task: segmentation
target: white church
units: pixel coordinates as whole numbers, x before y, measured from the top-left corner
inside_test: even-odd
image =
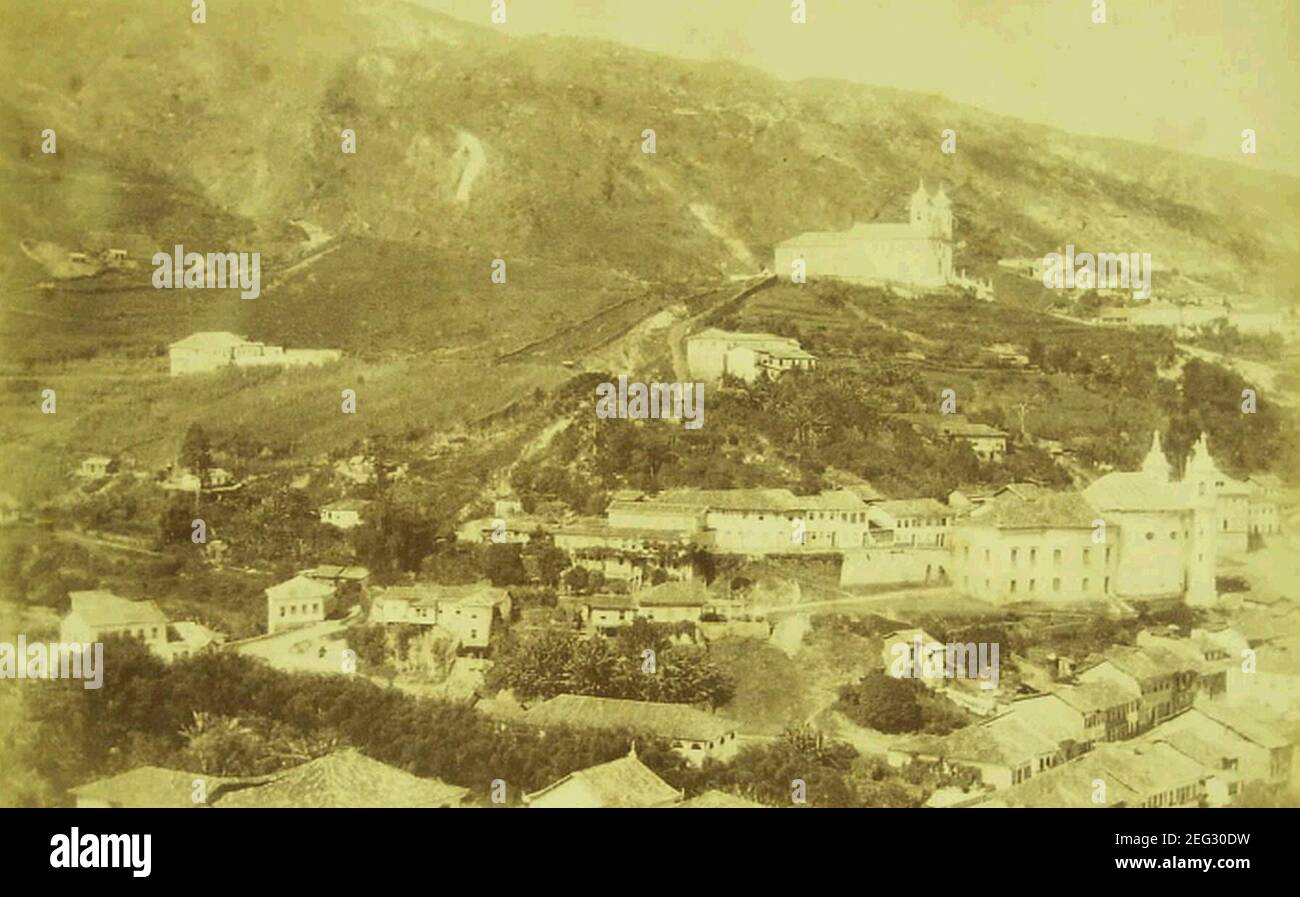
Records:
[[[782,242],[775,247],[774,272],[782,278],[800,271],[808,278],[827,277],[862,283],[896,283],[928,287],[940,287],[959,281],[953,273],[953,218],[951,202],[942,187],[931,197],[922,181],[910,200],[910,214],[908,223],[856,224],[848,231],[805,233]]]

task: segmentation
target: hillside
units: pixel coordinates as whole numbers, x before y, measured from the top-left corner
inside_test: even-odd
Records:
[[[192,25],[167,0],[109,0],[89,10],[0,0],[0,13],[22,17],[25,28],[9,30],[0,65],[10,89],[0,106],[11,137],[0,161],[0,269],[8,291],[30,287],[44,273],[17,251],[17,240],[46,240],[74,249],[94,232],[129,232],[154,245],[261,250],[270,287],[254,304],[213,298],[212,319],[176,313],[147,286],[147,264],[125,280],[125,305],[63,293],[6,297],[16,307],[77,320],[87,336],[107,333],[133,298],[158,326],[128,329],[156,345],[202,324],[247,330],[259,338],[288,339],[288,319],[308,322],[303,339],[322,339],[325,320],[344,348],[426,348],[494,337],[480,323],[495,296],[488,275],[491,258],[507,259],[522,331],[537,335],[645,283],[678,283],[752,271],[780,240],[805,230],[845,227],[855,220],[901,220],[918,176],[947,183],[957,209],[958,266],[984,273],[998,256],[1039,254],[1068,241],[1101,249],[1151,251],[1157,265],[1272,298],[1292,299],[1300,181],[1115,141],[1080,138],[923,95],[831,82],[784,83],[735,65],[686,62],[590,40],[509,37],[398,2],[235,0],[210,11],[207,25]],[[289,221],[305,221],[340,244],[319,262],[285,273],[307,254]],[[20,358],[41,352],[23,336],[44,319],[29,313],[2,336]],[[48,126],[59,133],[59,154],[42,155],[37,135]],[[955,156],[938,152],[939,133],[950,126],[959,134]],[[357,154],[342,154],[339,133],[356,130]],[[643,129],[656,129],[657,154],[641,153]]]

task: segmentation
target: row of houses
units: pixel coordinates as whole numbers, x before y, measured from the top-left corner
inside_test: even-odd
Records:
[[[1185,800],[1226,803],[1242,781],[1285,781],[1291,774],[1291,741],[1269,721],[1273,712],[1255,700],[1262,691],[1272,691],[1272,683],[1258,683],[1241,662],[1249,653],[1247,638],[1229,627],[1193,630],[1187,638],[1160,631],[1142,631],[1135,646],[1114,646],[1088,660],[1065,681],[1054,681],[1035,692],[998,705],[990,718],[942,737],[922,736],[904,739],[892,747],[888,759],[895,765],[918,761],[976,770],[983,788],[995,791],[1015,788],[1093,751],[1103,761],[1124,758],[1140,766],[1143,747],[1168,741],[1179,751],[1188,746],[1171,740],[1172,735],[1194,730],[1201,739],[1231,740],[1225,732],[1248,733],[1231,756],[1240,758],[1248,774],[1237,778],[1218,776],[1222,787],[1207,784],[1210,778],[1202,774]],[[920,630],[898,633],[886,638],[886,654],[891,654],[891,642],[941,653],[945,648]],[[1165,805],[1169,797],[1159,790],[1147,793],[1135,804],[1127,791],[1123,799],[1131,805]],[[946,689],[949,684],[940,678],[925,684]]]
[[[1293,783],[1293,741],[1262,715],[1243,708],[1226,706],[1220,702],[1199,702],[1132,742],[1106,744],[1067,762],[1060,763],[971,804],[980,807],[1172,807],[1223,806],[1231,803],[1248,783],[1280,785]]]

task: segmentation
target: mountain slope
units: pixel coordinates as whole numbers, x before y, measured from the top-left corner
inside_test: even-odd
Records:
[[[1152,252],[1157,266],[1290,302],[1294,291],[1300,182],[1286,177],[1120,142],[1078,137],[924,95],[820,80],[788,84],[731,64],[686,62],[587,39],[511,38],[398,2],[242,0],[209,5],[207,25],[190,25],[187,5],[160,0],[107,0],[91,9],[0,0],[0,15],[25,27],[7,30],[0,69],[13,88],[0,105],[9,139],[0,167],[0,273],[13,289],[40,278],[15,250],[19,238],[77,246],[87,232],[127,230],[165,247],[263,249],[268,278],[302,257],[286,236],[286,222],[301,218],[347,245],[300,278],[288,277],[250,307],[223,301],[221,324],[284,340],[303,297],[371,331],[366,347],[418,349],[481,336],[463,315],[483,317],[494,297],[488,275],[491,258],[508,259],[516,303],[538,303],[529,313],[541,333],[638,284],[710,280],[770,262],[772,244],[802,231],[846,227],[855,220],[901,221],[918,177],[947,184],[958,219],[958,266],[984,273],[999,256],[1042,254],[1069,241],[1084,249]],[[116,309],[54,296],[53,312],[77,317],[89,339]],[[183,335],[194,320],[164,313],[149,342]],[[147,265],[129,283],[142,312],[158,299],[147,286]],[[59,155],[41,155],[38,136],[48,126],[59,132]],[[428,305],[450,291],[457,306],[425,321]],[[380,305],[371,316],[348,309],[361,290]],[[955,156],[938,151],[945,127],[959,134]],[[355,156],[339,150],[344,127],[358,135]],[[657,153],[641,153],[642,131],[656,130]],[[427,270],[430,290],[412,287]]]

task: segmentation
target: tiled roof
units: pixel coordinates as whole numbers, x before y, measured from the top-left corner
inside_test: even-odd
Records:
[[[589,608],[599,610],[634,610],[637,606],[636,601],[632,596],[619,594],[601,594],[589,597],[583,601]]]
[[[1159,481],[1144,473],[1138,472],[1112,472],[1101,477],[1083,490],[1083,494],[1098,510],[1161,511],[1177,511],[1187,509],[1188,505],[1176,487]]]
[[[599,520],[594,522],[571,524],[554,528],[554,535],[592,536],[613,539],[638,540],[664,542],[685,541],[690,537],[686,531],[677,532],[655,529],[635,527],[613,527],[603,521]]]
[[[266,784],[237,791],[215,803],[218,808],[268,807],[344,808],[349,807],[382,808],[445,807],[458,805],[468,792],[467,788],[447,784],[436,779],[422,778],[364,756],[354,749],[344,749],[282,772]]]
[[[942,737],[923,735],[904,741],[904,749],[910,752],[937,756],[958,762],[962,761],[1016,767],[1057,750],[1057,745],[1018,720],[1010,717],[1002,717],[990,724],[966,726]]]
[[[338,565],[319,565],[316,567],[302,571],[303,575],[313,578],[326,579],[342,579],[360,581],[369,577],[369,570],[363,566],[351,565],[346,566]]]
[[[1033,528],[1090,528],[1097,517],[1097,511],[1077,492],[1050,492],[1031,499],[1021,499],[1013,493],[1006,493],[990,500],[970,514],[967,520],[969,525],[982,525],[1008,529]]]
[[[372,588],[372,595],[377,600],[399,600],[426,606],[438,604],[457,604],[477,606],[494,606],[504,601],[509,595],[505,589],[493,586],[486,582],[450,585],[434,583],[415,583],[411,585]]]
[[[595,795],[600,806],[606,808],[645,808],[668,805],[677,802],[681,796],[680,792],[670,786],[634,756],[628,756],[569,774],[549,786],[525,796],[525,802],[529,802],[571,781],[579,782]]]
[[[1198,703],[1193,708],[1246,740],[1266,748],[1277,748],[1284,747],[1290,742],[1266,717],[1248,707],[1228,707],[1216,702],[1204,701]]]
[[[321,510],[334,511],[362,511],[369,507],[371,502],[367,500],[356,498],[345,498],[330,503],[324,506]]]
[[[530,724],[540,727],[563,725],[585,728],[624,729],[652,734],[663,738],[696,741],[709,741],[735,731],[736,725],[730,721],[687,705],[597,697],[582,695],[562,694],[529,708],[523,719]]]
[[[1127,688],[1117,683],[1100,681],[1073,685],[1055,685],[1048,690],[1070,706],[1083,713],[1102,711],[1128,704],[1140,697],[1140,691],[1136,688]]]
[[[77,613],[88,626],[95,627],[147,624],[166,624],[168,619],[154,601],[133,601],[103,590],[86,590],[69,592],[72,612]]]
[[[197,332],[183,339],[170,344],[170,348],[190,348],[204,350],[222,350],[250,343],[246,338],[230,332],[218,331],[210,332]]]
[[[659,503],[717,510],[767,511],[777,513],[803,510],[803,503],[787,489],[744,489],[710,490],[678,489],[662,493],[653,502]]]
[[[1205,772],[1197,763],[1165,744],[1146,745],[1103,743],[1094,748],[1098,766],[1113,777],[1139,793],[1147,797],[1196,782],[1205,776]]]
[[[1201,672],[1205,665],[1180,656],[1166,649],[1154,646],[1138,647],[1115,645],[1106,649],[1101,656],[1129,675],[1141,681],[1188,672]]]
[[[907,517],[946,517],[953,516],[954,512],[944,504],[932,498],[918,498],[914,499],[889,500],[876,503],[873,507],[878,508],[896,519]]]
[[[216,800],[224,789],[230,785],[263,780],[212,776],[151,766],[142,766],[117,775],[87,783],[69,789],[70,793],[79,798],[107,802],[118,806],[132,808],[186,808],[210,804]],[[204,782],[206,802],[196,803],[193,799],[195,794],[194,783],[200,780]]]
[[[867,509],[867,505],[860,495],[851,489],[839,489],[831,491],[826,491],[813,495],[798,497],[798,501],[802,502],[805,508],[809,510],[827,510],[860,511]]]
[[[265,592],[270,600],[275,601],[326,598],[334,594],[334,587],[300,574],[286,581],[267,588]]]

